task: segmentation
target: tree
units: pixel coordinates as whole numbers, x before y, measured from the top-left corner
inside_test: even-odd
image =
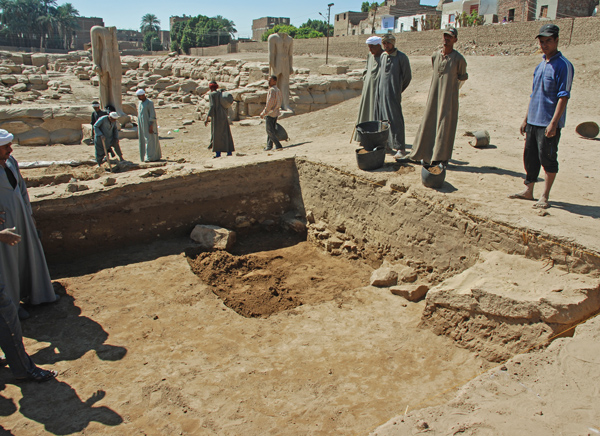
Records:
[[[310,19],[299,28],[307,28],[312,29],[325,35],[330,34],[328,35],[333,35],[334,25],[329,25],[323,20],[312,20]],[[327,31],[329,27],[329,32]]]
[[[361,6],[361,12],[371,12],[369,11],[374,10],[379,6],[385,6],[385,1],[384,1],[380,4],[376,2],[369,3],[368,1],[364,1]]]
[[[148,32],[155,32],[157,35],[160,30],[160,20],[158,20],[157,16],[153,14],[147,13],[142,17],[140,25],[140,30],[142,34],[146,34]]]
[[[62,37],[63,41],[63,48],[68,51],[72,45],[72,35],[74,30],[78,27],[76,18],[79,14],[78,10],[75,9],[71,3],[66,3],[57,7],[57,11],[58,27],[59,33]]]
[[[291,25],[278,24],[271,29],[266,32],[262,35],[262,40],[266,42],[268,38],[271,34],[279,32],[286,33],[293,38],[294,38],[298,30],[295,26]]]
[[[56,10],[56,6],[57,4],[55,0],[41,0],[41,12],[37,18],[38,26],[39,24],[40,44],[40,50],[41,52],[45,41],[45,46],[47,49],[47,38],[54,34],[58,26],[58,22]]]
[[[162,44],[159,38],[157,33],[153,31],[149,31],[144,34],[143,41],[143,49],[147,51],[160,51],[163,49]]]

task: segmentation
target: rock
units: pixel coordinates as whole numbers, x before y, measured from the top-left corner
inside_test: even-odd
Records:
[[[183,120],[182,125],[185,126],[191,125],[196,121],[192,120]]]
[[[326,75],[345,74],[349,68],[345,66],[327,65],[322,65],[318,67],[318,72],[323,75]]]
[[[335,249],[338,249],[343,245],[344,241],[334,236],[333,236],[326,241],[325,245],[326,251],[330,252]]]
[[[153,169],[139,176],[142,178],[159,177],[165,174],[166,172],[166,170],[161,168],[155,168],[157,169]]]
[[[72,193],[82,191],[89,190],[89,187],[87,185],[75,183],[68,183],[66,187],[66,191]]]
[[[19,145],[26,146],[31,146],[48,145],[50,142],[50,137],[49,132],[39,127],[26,132],[16,135],[16,141]]]
[[[14,85],[10,88],[15,92],[22,92],[27,91],[27,85],[24,83],[18,83]]]
[[[0,128],[6,130],[14,135],[18,135],[18,134],[26,132],[32,129],[32,126],[22,121],[8,121],[6,122],[0,122]]]
[[[305,233],[307,229],[306,227],[306,223],[301,220],[301,216],[299,216],[296,212],[292,211],[293,212],[288,212],[281,216],[281,221],[282,227],[289,230],[293,231],[297,233]]]
[[[239,125],[242,126],[257,126],[261,124],[262,122],[262,120],[258,119],[246,119],[248,120],[243,120],[239,122]]]
[[[185,93],[189,93],[193,92],[197,89],[198,85],[198,83],[192,80],[188,80],[183,82],[182,82],[179,87],[179,91]]]
[[[429,285],[419,284],[421,285],[414,284],[410,285],[404,284],[405,285],[393,286],[390,289],[391,293],[395,295],[401,296],[407,299],[407,300],[415,302],[421,300],[427,293],[429,289]]]
[[[201,248],[208,250],[213,250],[217,249],[224,250],[228,250],[232,248],[235,242],[236,236],[235,232],[221,227],[210,225],[197,225],[193,230],[190,236],[190,238],[199,244]]]
[[[13,85],[17,83],[17,79],[14,75],[8,74],[2,74],[4,75],[0,75],[0,81],[6,85]]]
[[[48,61],[47,59],[47,55],[45,54],[40,53],[36,53],[31,55],[32,66],[38,66],[36,67],[46,66]]]
[[[52,131],[50,134],[50,144],[80,144],[82,137],[82,129],[77,130],[65,128]]]
[[[313,224],[315,223],[315,220],[313,211],[307,211],[306,215],[306,219],[308,223]]]
[[[123,127],[119,132],[119,138],[122,139],[138,139],[138,129],[137,127],[127,128]]]
[[[112,186],[116,184],[116,178],[111,177],[107,177],[102,183],[104,187]]]
[[[372,286],[381,287],[388,287],[396,285],[398,280],[398,275],[391,267],[388,262],[384,262],[384,264],[378,269],[374,271],[371,276],[370,283]]]

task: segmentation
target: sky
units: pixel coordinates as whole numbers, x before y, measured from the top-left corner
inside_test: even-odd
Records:
[[[169,17],[184,14],[191,16],[204,15],[210,17],[220,15],[233,21],[238,32],[237,38],[248,38],[252,36],[251,28],[253,19],[269,16],[276,17],[290,17],[292,25],[299,26],[309,19],[323,19],[319,13],[327,17],[327,0],[279,0],[255,1],[233,0],[210,1],[202,0],[118,0],[57,0],[58,5],[69,2],[77,9],[82,16],[103,18],[106,26],[114,26],[120,29],[126,29],[139,30],[141,17],[148,13],[156,15],[160,21],[162,30],[169,30]],[[363,0],[343,1],[335,1],[331,9],[331,24],[333,24],[335,14],[348,11],[359,11]],[[421,4],[436,5],[438,0],[421,0]]]

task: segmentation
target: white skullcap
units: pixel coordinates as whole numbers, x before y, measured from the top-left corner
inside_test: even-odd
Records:
[[[14,135],[3,129],[0,129],[0,146],[3,146],[8,144],[12,142]]]
[[[93,105],[92,106],[93,108],[100,107],[100,104],[96,102],[95,102],[91,104]]]
[[[375,36],[371,36],[366,40],[366,44],[371,45],[381,45],[382,39],[381,37]]]
[[[145,95],[145,93],[144,89],[139,89],[136,91],[136,95],[138,96]]]
[[[119,114],[116,112],[111,112],[109,115],[109,117],[113,119],[117,119],[119,118]]]

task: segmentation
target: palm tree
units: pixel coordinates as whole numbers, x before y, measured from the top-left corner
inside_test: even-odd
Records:
[[[77,21],[76,17],[79,16],[79,11],[75,9],[71,3],[66,3],[57,7],[57,16],[59,27],[58,26],[59,32],[63,38],[63,46],[65,50],[71,49],[72,36],[73,32],[77,27]]]
[[[217,21],[221,26],[222,29],[225,30],[233,39],[234,33],[237,33],[234,22],[228,19],[221,16],[222,15],[218,15],[213,18],[213,19]]]
[[[41,0],[41,12],[36,21],[39,25],[40,39],[40,51],[42,51],[43,44],[45,41],[45,46],[47,49],[47,37],[52,35],[57,26],[58,22],[56,15],[56,7],[57,5],[56,0]]]
[[[157,16],[153,14],[148,13],[143,16],[141,20],[140,29],[143,34],[150,32],[154,32],[158,33],[160,30],[160,20],[158,20]]]

